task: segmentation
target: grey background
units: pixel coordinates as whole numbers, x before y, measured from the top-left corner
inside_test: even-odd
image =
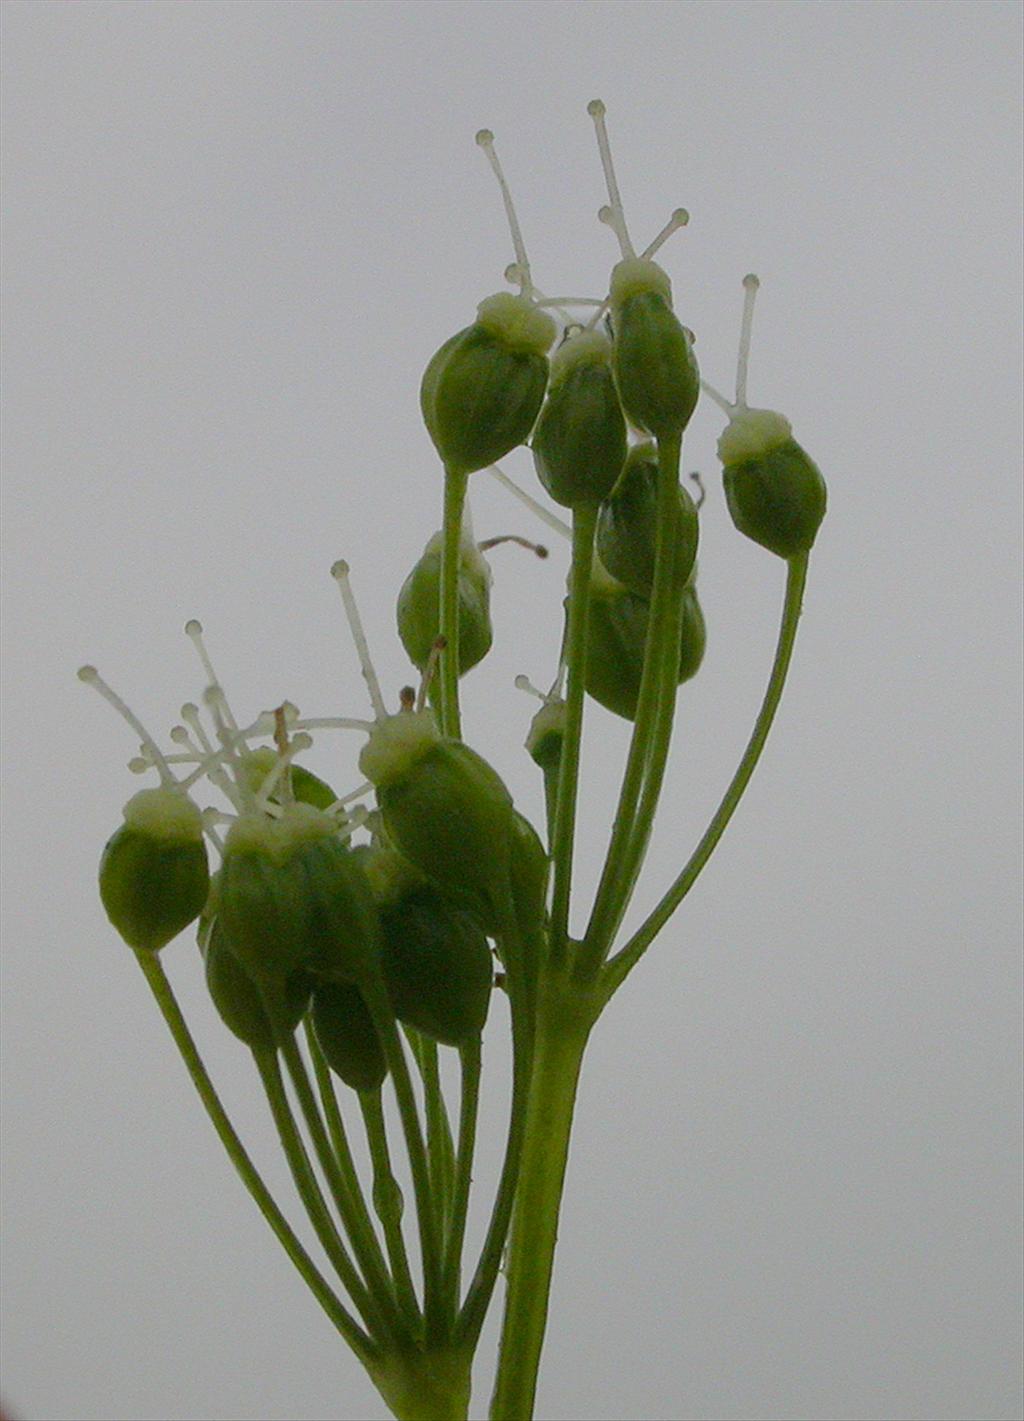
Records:
[[[744,271],[763,276],[750,389],[755,402],[783,409],[828,476],[831,505],[813,560],[805,616],[779,723],[746,801],[697,889],[599,1027],[584,1076],[540,1403],[545,1418],[1011,1418],[1019,1416],[1019,546],[1018,6],[1001,3],[5,4],[5,255],[4,1396],[19,1418],[365,1418],[385,1413],[284,1259],[222,1157],[130,958],[107,929],[93,886],[98,854],[131,791],[132,736],[73,676],[90,659],[162,733],[202,687],[181,624],[199,614],[233,703],[246,715],[289,696],[310,713],[364,713],[363,692],[327,568],[347,554],[383,678],[392,695],[408,674],[391,622],[396,589],[440,517],[440,476],[417,414],[417,380],[429,355],[494,290],[511,255],[496,190],[472,138],[483,123],[495,129],[542,287],[601,293],[615,249],[593,214],[604,195],[585,101],[604,96],[629,219],[641,243],[683,202],[694,216],[663,257],[708,377],[730,381]],[[684,457],[709,476],[700,577],[711,637],[705,670],[681,698],[677,747],[640,901],[649,907],[698,837],[741,751],[770,665],[784,570],[730,527],[715,470],[716,411],[701,406]],[[566,553],[541,565],[508,548],[494,553],[497,652],[465,685],[468,735],[539,818],[538,777],[519,747],[533,708],[510,681],[552,674]],[[271,1179],[287,1191],[244,1050],[216,1028],[187,939],[164,955],[232,1111]],[[588,717],[579,883],[592,883],[607,829],[624,726],[596,709]],[[505,1022],[493,1013],[478,1203],[487,1196],[504,1122]],[[471,488],[478,534],[539,529],[481,474]],[[353,783],[356,741],[322,738],[309,762],[343,785]],[[486,1410],[494,1329],[478,1377],[474,1415]]]

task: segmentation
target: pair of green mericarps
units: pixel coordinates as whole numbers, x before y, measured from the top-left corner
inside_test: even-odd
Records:
[[[494,979],[489,936],[506,955],[538,928],[542,916],[546,860],[541,844],[495,772],[468,746],[440,737],[431,712],[405,712],[379,722],[364,750],[361,765],[377,789],[381,828],[373,844],[350,849],[335,818],[318,806],[332,791],[308,771],[295,779],[287,802],[240,814],[227,834],[220,871],[210,880],[200,815],[185,795],[171,786],[143,791],[126,806],[124,823],[107,845],[100,868],[100,892],[109,916],[125,940],[140,952],[157,950],[197,918],[209,989],[219,1013],[233,1033],[256,1050],[271,1050],[285,1041],[308,1013],[328,1064],[355,1090],[375,1090],[387,1071],[387,1039],[396,1019],[443,1044],[461,1046],[481,1033]],[[255,751],[244,770],[255,790],[274,755]]]

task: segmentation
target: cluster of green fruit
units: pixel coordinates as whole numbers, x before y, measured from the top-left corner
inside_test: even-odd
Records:
[[[494,978],[489,936],[507,953],[536,936],[543,914],[546,856],[533,827],[516,811],[498,775],[469,746],[440,738],[431,711],[404,711],[380,721],[371,734],[360,761],[377,788],[379,819],[373,843],[350,847],[328,807],[336,801],[332,790],[312,772],[292,765],[290,789],[237,816],[226,837],[220,870],[210,877],[200,812],[175,786],[143,790],[126,805],[125,822],[109,841],[100,866],[100,892],[109,918],[128,944],[139,951],[157,951],[197,918],[209,989],[223,1021],[253,1049],[274,1049],[311,1013],[320,1046],[337,1075],[358,1091],[379,1087],[387,1070],[386,1038],[395,1019],[441,1043],[458,1047],[482,1032]],[[252,752],[238,762],[245,789],[256,797],[279,757],[266,748]]]
[[[351,849],[328,809],[334,793],[306,769],[289,764],[278,795],[232,824],[219,873],[210,881],[199,815],[174,785],[136,795],[103,858],[100,890],[111,919],[132,947],[156,949],[197,917],[213,999],[231,1030],[253,1047],[265,1047],[289,1033],[310,1009],[324,1053],[341,1077],[358,1089],[379,1085],[387,1066],[375,1013],[387,1011],[442,1043],[456,1045],[482,1030],[493,977],[488,936],[500,942],[519,913],[519,939],[534,940],[543,922],[546,856],[534,829],[514,809],[499,776],[460,740],[440,734],[431,710],[407,710],[378,720],[361,761],[379,796],[378,832],[372,844]],[[666,444],[678,443],[699,399],[700,381],[691,335],[673,313],[669,278],[654,260],[627,254],[612,271],[607,330],[571,324],[550,361],[557,326],[529,291],[493,295],[480,304],[476,321],[446,342],[427,366],[420,395],[424,418],[449,478],[464,479],[528,441],[540,481],[556,504],[595,519],[584,684],[596,701],[629,720],[636,717],[651,612]],[[748,408],[740,389],[720,444],[728,504],[739,529],[784,558],[808,550],[825,510],[824,481],[779,414]],[[668,500],[671,599],[679,635],[676,681],[691,678],[702,661],[706,630],[695,587],[698,517],[695,504],[672,470]],[[413,663],[426,672],[440,644],[443,534],[437,534],[404,584],[398,599],[398,632]],[[458,676],[476,664],[490,648],[489,568],[473,543],[459,539],[457,576]],[[254,795],[278,757],[267,749],[241,755],[247,794]],[[561,743],[556,731],[531,748],[545,769],[557,766]]]
[[[100,895],[112,924],[139,957],[207,1107],[243,1178],[320,1298],[389,1397],[381,1360],[265,1203],[265,1190],[231,1132],[154,955],[196,922],[209,991],[224,1024],[254,1051],[307,1212],[370,1332],[407,1366],[414,1344],[458,1341],[464,1365],[478,1337],[516,1207],[507,1313],[500,1404],[518,1417],[542,1337],[547,1285],[532,1278],[532,1257],[550,1270],[576,1075],[590,1026],[689,887],[723,831],[756,763],[785,681],[809,554],[826,509],[825,481],[781,414],[748,406],[745,389],[757,278],[747,277],[735,397],[730,401],[700,379],[691,333],[674,314],[671,281],[652,255],[687,218],[681,208],[641,255],[631,245],[612,168],[601,103],[591,104],[611,204],[600,212],[621,245],[605,298],[545,298],[535,286],[491,133],[477,135],[501,185],[517,260],[506,274],[521,288],[482,300],[475,320],[444,343],[427,365],[420,393],[424,422],[444,468],[444,521],[398,593],[398,634],[422,681],[388,714],[341,561],[335,567],[375,718],[303,720],[287,703],[243,729],[232,717],[195,622],[186,627],[204,665],[213,736],[188,704],[166,754],[91,666],[81,670],[143,740],[136,770],[156,769],[161,783],[132,797],[100,863]],[[737,529],[790,564],[779,649],[754,736],[708,833],[656,909],[617,957],[609,957],[642,864],[663,781],[678,686],[697,673],[707,638],[696,587],[699,509],[679,479],[681,441],[704,388],[729,419],[718,444],[726,502]],[[543,489],[571,518],[572,557],[559,676],[532,724],[526,748],[544,773],[548,845],[516,809],[500,775],[461,739],[458,680],[491,649],[490,568],[464,514],[469,477],[526,445]],[[374,1187],[391,1266],[385,1268],[343,1140],[326,1143],[315,1101],[302,1105],[322,1166],[344,1175],[334,1197],[366,1281],[365,1289],[324,1215],[274,1084],[280,1050],[301,1096],[305,1069],[293,1036],[304,1023],[330,1118],[330,1070],[361,1097],[376,1175],[386,1148],[378,1091],[389,1075],[399,1104],[416,1196],[424,1284],[421,1314],[404,1253],[398,1207]],[[578,941],[568,930],[584,695],[634,724],[618,805],[590,920]],[[496,983],[508,990],[513,1043],[512,1106],[505,1161],[475,1279],[459,1312],[461,1259],[474,1146],[482,1032]],[[365,731],[359,766],[366,783],[344,798],[296,760],[317,727]],[[461,1050],[463,1078],[458,1151],[453,1150],[434,1043]],[[404,1055],[401,1027],[421,1054],[426,1150]],[[190,790],[204,776],[223,794],[233,812],[198,810]],[[551,1099],[564,1105],[560,1141],[550,1139]],[[217,846],[221,866],[211,874],[205,840]],[[594,306],[586,325],[569,311]],[[429,1414],[416,1402],[395,1414]],[[373,810],[352,804],[373,791]]]

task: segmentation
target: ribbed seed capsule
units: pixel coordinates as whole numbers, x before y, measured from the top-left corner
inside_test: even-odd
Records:
[[[328,982],[317,985],[312,998],[312,1020],[316,1038],[331,1069],[351,1088],[359,1092],[375,1090],[381,1085],[388,1071],[382,1044],[368,1008],[358,988],[350,984]]]
[[[337,835],[320,838],[303,853],[302,859],[312,910],[310,947],[307,962],[309,971],[318,977],[337,982],[365,983],[376,975],[379,966],[380,927],[372,891],[360,859]]]
[[[743,279],[745,293],[737,367],[735,400],[731,402],[707,383],[705,389],[728,416],[729,422],[718,442],[727,504],[737,530],[784,559],[810,551],[826,511],[827,498],[826,485],[819,469],[793,437],[790,422],[781,414],[771,410],[752,408],[747,404],[747,383],[754,305],[760,281],[752,273]]]
[[[430,712],[403,712],[378,722],[360,756],[361,770],[375,786],[385,830],[397,850],[451,899],[473,911],[487,932],[500,932],[508,910],[508,874],[513,810],[510,796],[499,776],[481,757],[461,742],[442,738]]]
[[[531,441],[534,463],[540,480],[552,498],[564,507],[574,508],[606,498],[620,475],[626,454],[626,427],[611,368],[612,344],[602,332],[593,329],[569,336],[552,358],[550,386]]]
[[[439,603],[443,541],[443,533],[437,533],[429,540],[423,553],[400,589],[397,606],[397,622],[400,639],[412,663],[421,671],[425,669],[439,634]],[[460,677],[478,663],[491,648],[490,590],[492,575],[487,562],[470,535],[464,534],[460,547],[458,576],[459,628],[458,670]]]
[[[137,950],[159,950],[199,916],[209,892],[209,871],[199,811],[185,795],[169,787],[140,790],[124,807],[124,822],[105,845],[99,869],[100,896],[110,921],[127,944]]]
[[[493,983],[492,957],[485,934],[473,915],[450,904],[434,886],[426,884],[410,889],[381,909],[383,974],[397,1018],[444,1045],[460,1046],[477,1037],[484,1027]]]
[[[599,512],[596,546],[599,558],[611,576],[642,598],[650,599],[653,584],[657,528],[658,453],[655,444],[646,442],[635,446],[629,452],[620,478]],[[678,515],[671,534],[671,544],[676,551],[675,577],[678,585],[686,584],[694,567],[699,537],[699,522],[696,507],[688,492],[680,484]]]
[[[229,950],[258,985],[268,978],[279,980],[308,965],[312,932],[312,903],[302,859],[305,852],[337,829],[331,818],[307,805],[290,804],[278,819],[254,812],[240,816],[231,827],[226,840],[218,896],[220,922]]]
[[[649,603],[599,571],[592,584],[585,686],[588,693],[604,707],[628,720],[635,719],[641,682],[650,610]],[[705,643],[704,621],[693,584],[680,591],[681,632],[678,671],[679,684],[693,676],[702,661]]]
[[[699,397],[700,378],[691,338],[672,311],[670,278],[658,264],[641,257],[627,257],[614,266],[611,282],[612,319],[614,334],[614,370],[622,405],[631,423],[661,439],[680,436],[688,423]]]
[[[274,1050],[304,1018],[309,1003],[311,980],[300,971],[280,981],[264,978],[259,988],[228,949],[215,917],[209,922],[203,945],[207,986],[220,1018],[236,1037],[255,1050]]]
[[[536,932],[544,922],[546,888],[548,875],[548,858],[538,834],[525,816],[513,810],[510,864],[510,880],[512,899],[521,933],[525,935]]]
[[[706,624],[696,591],[695,581],[691,580],[682,592],[681,621],[678,684],[683,684],[694,676],[701,666],[706,648]]]
[[[745,409],[734,414],[718,442],[727,506],[737,530],[762,546],[786,559],[810,549],[826,512],[827,494],[823,474],[792,436],[791,427],[785,417],[771,410]]]
[[[293,800],[325,810],[336,802],[337,796],[332,788],[312,772],[293,761],[288,768]],[[246,784],[253,794],[258,794],[266,778],[276,768],[280,758],[277,751],[265,746],[256,749],[239,758],[239,768]],[[280,797],[276,794],[271,797],[271,802],[278,803]]]
[[[466,475],[495,462],[528,439],[542,404],[548,377],[547,353],[556,335],[554,321],[525,297],[499,292],[480,303],[476,322],[450,338],[430,360],[421,384],[421,408],[425,424],[444,465],[451,473]]]

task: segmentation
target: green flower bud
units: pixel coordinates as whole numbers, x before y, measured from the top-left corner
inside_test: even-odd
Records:
[[[569,337],[552,358],[550,387],[531,442],[535,467],[542,483],[555,502],[570,508],[599,501],[608,495],[619,476],[626,454],[626,427],[611,368],[612,346],[604,333],[592,329]]]
[[[822,473],[792,436],[789,421],[775,411],[745,408],[736,410],[718,442],[726,499],[736,529],[767,549],[786,559],[810,550],[826,511],[827,493]]]
[[[660,439],[682,435],[698,400],[701,383],[691,337],[672,312],[670,278],[655,262],[638,257],[628,257],[616,264],[612,274],[611,287],[615,374],[622,406],[632,423]]]
[[[600,510],[597,531],[597,553],[608,572],[638,596],[650,599],[653,584],[656,542],[658,470],[658,454],[654,443],[641,443],[630,450],[620,479]],[[679,485],[679,510],[671,538],[677,557],[675,573],[678,585],[685,584],[694,566],[699,536],[699,522],[696,507],[688,492]]]
[[[209,892],[209,872],[199,809],[182,793],[166,786],[141,790],[124,806],[124,822],[109,840],[103,852],[99,872],[100,897],[111,922],[127,944],[137,950],[159,950],[199,916]]]
[[[473,915],[450,905],[434,887],[427,884],[413,889],[381,909],[383,939],[382,962],[384,976],[397,1018],[443,1044],[458,1046],[480,1035],[486,1018],[493,981],[492,957],[485,935]]]
[[[400,639],[413,665],[423,672],[439,634],[439,618],[443,533],[438,532],[429,540],[420,559],[404,582],[398,597],[397,620]],[[458,577],[459,623],[459,674],[463,675],[485,656],[493,642],[489,607],[492,576],[487,561],[479,551],[469,531],[464,527],[460,547]]]
[[[297,972],[282,980],[264,978],[259,986],[251,979],[226,945],[216,917],[209,922],[204,949],[206,982],[218,1014],[236,1037],[255,1050],[274,1050],[296,1028],[305,1015],[310,1000],[310,980],[306,974]]]
[[[485,930],[499,932],[507,909],[509,859],[513,812],[511,798],[501,779],[480,756],[461,742],[441,738],[431,712],[403,712],[378,722],[360,756],[360,766],[367,779],[374,783],[386,833],[399,852],[454,901],[476,913]]]
[[[382,1045],[370,1013],[358,988],[350,984],[326,982],[316,986],[312,1001],[312,1021],[317,1040],[330,1067],[346,1084],[356,1091],[371,1091],[380,1087],[388,1071]]]
[[[297,801],[325,810],[336,802],[337,796],[332,788],[309,770],[293,762],[289,768],[293,798]],[[267,776],[275,767],[279,759],[278,752],[265,745],[240,757],[239,772],[252,794],[257,794]],[[280,798],[274,794],[271,802],[278,803]]]
[[[529,438],[543,399],[548,377],[547,353],[557,332],[552,319],[527,299],[500,292],[479,303],[477,321],[448,340],[429,361],[421,386],[421,406],[424,422],[446,469],[463,476],[493,463]]]

